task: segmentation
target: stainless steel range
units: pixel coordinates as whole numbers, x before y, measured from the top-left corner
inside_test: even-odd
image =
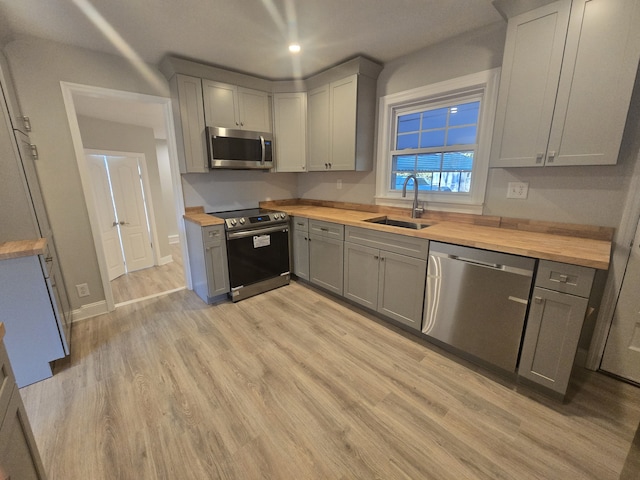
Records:
[[[289,218],[287,213],[256,208],[252,209],[210,213],[225,220],[225,225],[229,273],[231,290],[230,294],[231,300],[235,302],[272,289],[289,284],[290,280],[289,251]]]

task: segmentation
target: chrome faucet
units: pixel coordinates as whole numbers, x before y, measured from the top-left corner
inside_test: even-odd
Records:
[[[418,182],[416,177],[413,173],[405,179],[403,186],[402,193],[402,198],[406,197],[407,183],[412,177],[414,181],[414,196],[411,213],[411,218],[420,218],[421,214],[424,212],[424,208],[418,206]]]

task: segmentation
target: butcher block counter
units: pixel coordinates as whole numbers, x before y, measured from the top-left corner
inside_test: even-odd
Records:
[[[40,239],[15,241],[0,243],[0,260],[4,260],[14,258],[44,254],[46,249],[46,239],[42,238],[38,238]]]
[[[490,250],[605,270],[609,268],[612,243],[613,229],[601,227],[543,222],[498,217],[436,212],[425,212],[422,218],[410,220],[431,225],[429,227],[417,230],[373,223],[369,221],[385,217],[409,221],[408,210],[399,208],[325,202],[320,205],[307,203],[307,199],[295,203],[288,201],[260,202],[260,207],[281,210],[290,215],[389,232],[460,245]]]

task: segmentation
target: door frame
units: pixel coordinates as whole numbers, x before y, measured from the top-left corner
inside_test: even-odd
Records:
[[[167,132],[167,144],[169,155],[169,160],[180,241],[182,251],[185,282],[188,289],[192,289],[188,252],[186,246],[186,236],[183,216],[185,211],[184,200],[178,162],[177,148],[171,103],[170,98],[104,88],[61,81],[60,83],[79,173],[88,212],[94,212],[89,214],[89,219],[105,297],[106,311],[112,311],[116,308],[106,266],[106,259],[100,238],[100,229],[95,217],[95,207],[91,192],[91,180],[85,157],[85,150],[82,140],[73,95],[87,95],[96,96],[107,99],[111,98],[148,103],[161,104],[163,111],[163,115]],[[96,314],[105,313],[97,310]]]
[[[134,158],[138,159],[141,168],[143,191],[143,198],[147,212],[148,227],[150,232],[150,239],[152,243],[152,253],[154,266],[158,266],[163,264],[163,258],[159,256],[158,248],[159,242],[155,220],[155,214],[147,170],[147,160],[143,153],[116,151],[84,148],[86,162],[86,155],[115,156],[120,156]],[[89,212],[90,217],[96,214],[95,222],[98,218],[94,203],[93,210]],[[89,195],[93,195],[91,190],[87,192],[84,192],[85,196]]]

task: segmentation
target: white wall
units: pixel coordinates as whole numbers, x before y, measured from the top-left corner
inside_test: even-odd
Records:
[[[160,181],[160,185],[162,196],[162,208],[164,216],[164,220],[167,228],[167,233],[170,239],[176,239],[179,234],[179,229],[177,219],[175,196],[173,190],[172,180],[170,166],[170,159],[166,140],[155,139]]]
[[[169,97],[168,84],[161,75],[152,68],[157,82],[151,83],[127,59],[31,37],[21,37],[6,45],[4,49],[16,84],[16,89],[24,112],[30,117],[33,129],[30,138],[38,147],[40,158],[37,164],[37,170],[55,238],[65,282],[73,309],[105,300],[91,231],[60,85],[62,81],[132,92]],[[92,295],[79,299],[74,285],[87,282]]]
[[[164,200],[161,185],[159,167],[156,152],[156,144],[153,129],[103,120],[79,115],[78,120],[84,148],[106,151],[128,152],[144,154],[150,191],[146,194],[150,197],[153,206],[154,222],[158,236],[157,255],[159,260],[171,254],[168,238],[168,230],[164,212]]]

